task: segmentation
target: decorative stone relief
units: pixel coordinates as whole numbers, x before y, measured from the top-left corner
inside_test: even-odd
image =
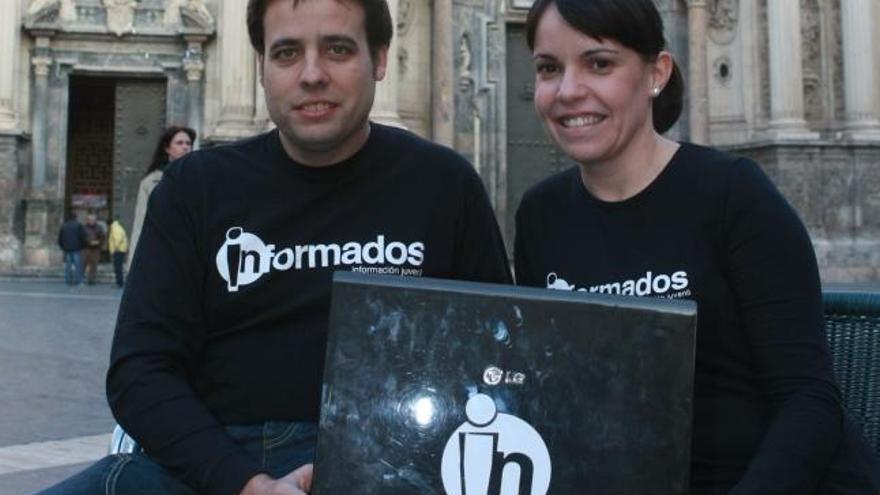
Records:
[[[31,0],[28,6],[27,14],[30,19],[37,20],[41,20],[47,17],[52,18],[58,18],[66,22],[75,21],[77,17],[76,8],[74,0]]]
[[[472,67],[472,56],[470,38],[469,33],[463,33],[459,42],[458,60],[459,88],[460,92],[465,92],[472,88],[474,83],[473,75],[471,71]]]
[[[816,0],[800,0],[801,10],[802,59],[804,102],[804,117],[809,122],[821,121],[824,117],[823,106],[823,86],[821,77],[822,43],[821,14]]]
[[[414,8],[412,4],[412,0],[399,0],[398,7],[398,16],[396,26],[397,34],[400,36],[405,36],[408,32],[413,23],[413,17],[415,14],[417,9]]]
[[[47,56],[35,56],[31,58],[31,62],[34,70],[34,74],[37,76],[45,77],[49,75],[51,66],[53,61],[51,57]]]
[[[770,109],[769,52],[768,19],[766,2],[757,2],[758,9],[758,20],[759,26],[756,31],[758,39],[757,44],[760,49],[758,53],[760,72],[758,79],[759,83],[759,119],[765,121],[769,120],[770,113]]]
[[[401,76],[406,74],[408,70],[409,54],[406,48],[402,46],[398,46],[398,72]]]
[[[713,41],[719,44],[730,44],[736,37],[739,15],[739,0],[709,0],[708,5],[710,16],[709,34]]]
[[[717,58],[713,63],[713,76],[719,84],[726,87],[730,85],[732,78],[733,71],[732,70],[732,60],[726,55]]]
[[[833,113],[833,118],[841,121],[845,120],[845,89],[843,59],[843,48],[842,33],[840,29],[831,29],[830,58],[829,65],[830,63],[832,74],[831,79],[833,86],[831,94],[833,102],[831,106]],[[830,25],[835,26],[842,26],[841,11],[841,4],[840,0],[830,0],[828,7],[829,9]]]
[[[106,11],[106,17],[107,29],[120,37],[127,32],[133,32],[134,12],[136,4],[136,0],[102,0]]]

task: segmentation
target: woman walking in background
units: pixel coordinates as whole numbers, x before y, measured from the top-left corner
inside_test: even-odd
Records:
[[[691,494],[875,495],[880,492],[880,475],[860,432],[845,416],[834,381],[823,325],[822,304],[817,265],[808,234],[796,214],[755,162],[710,148],[672,141],[660,135],[676,123],[682,107],[683,81],[665,45],[662,20],[652,0],[536,0],[527,19],[527,38],[536,66],[534,105],[552,140],[580,165],[541,182],[525,195],[517,213],[515,256],[517,282],[528,286],[564,286],[571,291],[614,286],[619,294],[692,299],[699,305],[694,389]],[[632,282],[648,278],[650,287],[638,287]]]
[[[167,128],[160,138],[154,151],[153,157],[144,177],[141,181],[139,186],[131,235],[128,261],[126,265],[126,269],[130,266],[143,225],[149,197],[153,190],[159,182],[166,166],[171,162],[191,152],[197,136],[195,130],[187,127],[172,126]]]

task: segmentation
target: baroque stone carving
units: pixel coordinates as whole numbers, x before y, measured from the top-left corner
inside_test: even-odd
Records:
[[[459,74],[459,87],[460,91],[464,92],[470,89],[474,83],[473,75],[471,71],[472,67],[472,55],[470,43],[470,39],[469,34],[465,33],[460,37],[459,48],[458,72]]]
[[[30,0],[28,6],[27,15],[32,21],[37,22],[41,21],[44,22],[48,21],[50,22],[57,18],[65,22],[75,21],[77,17],[76,8],[74,0]]]
[[[195,24],[199,27],[207,29],[212,29],[215,23],[214,18],[206,6],[204,0],[166,0],[164,18],[162,23],[166,26],[175,26],[184,24],[189,21]]]
[[[739,16],[739,0],[709,0],[708,5],[710,16],[709,35],[716,43],[723,44],[727,44],[735,40]]]
[[[803,69],[804,107],[804,116],[809,121],[823,120],[823,99],[822,68],[821,64],[822,54],[822,41],[821,14],[816,0],[801,0],[802,65]]]
[[[133,31],[134,11],[136,4],[136,0],[103,0],[103,4],[106,10],[106,15],[107,29],[121,37],[124,33]]]
[[[406,35],[413,22],[413,18],[416,9],[412,4],[412,0],[399,0],[398,9],[398,16],[396,26],[397,31],[400,36]]]

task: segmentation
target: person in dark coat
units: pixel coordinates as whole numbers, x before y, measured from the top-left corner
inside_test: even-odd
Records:
[[[86,219],[86,222],[84,227],[86,240],[84,248],[84,257],[87,285],[94,285],[96,281],[97,271],[97,266],[100,257],[100,253],[106,239],[106,232],[97,222],[97,217],[93,214],[89,214]]]
[[[83,269],[82,250],[86,244],[86,233],[84,227],[79,221],[76,214],[72,212],[68,215],[66,220],[59,230],[58,241],[58,245],[64,253],[64,264],[65,282],[69,285],[78,285],[82,283],[83,277]]]

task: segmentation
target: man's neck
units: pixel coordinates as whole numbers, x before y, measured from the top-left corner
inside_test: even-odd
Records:
[[[351,157],[361,150],[366,143],[371,133],[371,125],[368,120],[362,128],[358,128],[354,133],[346,138],[340,146],[328,149],[312,149],[300,145],[279,130],[279,135],[282,146],[289,157],[296,162],[309,167],[325,167],[337,164]]]

